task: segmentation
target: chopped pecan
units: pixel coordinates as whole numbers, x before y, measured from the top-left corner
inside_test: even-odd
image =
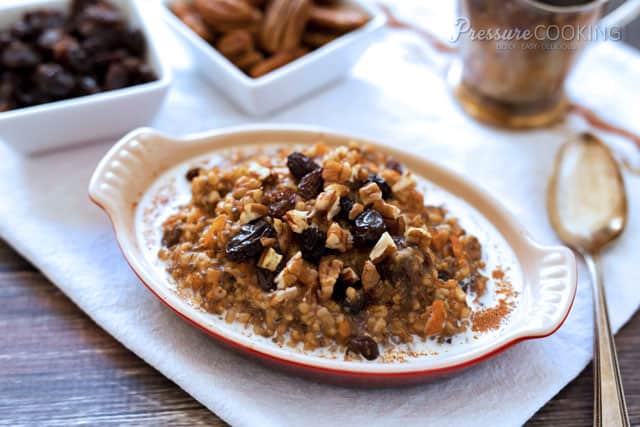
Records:
[[[384,232],[376,244],[373,248],[369,255],[370,260],[375,264],[380,262],[390,255],[397,251],[397,247],[392,237],[388,232]]]
[[[364,264],[361,276],[362,276],[362,285],[365,290],[369,290],[374,288],[380,281],[381,278],[375,266],[371,261],[367,260]]]
[[[323,257],[320,262],[319,269],[320,296],[321,300],[326,301],[330,299],[333,292],[334,286],[341,272],[343,266],[343,262],[333,257]]]
[[[287,223],[291,229],[295,233],[302,233],[308,226],[307,217],[308,213],[306,211],[294,210],[290,210],[285,214],[284,218]]]
[[[411,174],[404,174],[392,187],[393,193],[398,193],[408,189],[416,188],[417,183],[414,176]]]
[[[317,48],[329,43],[337,38],[340,35],[331,33],[324,31],[315,31],[309,30],[304,33],[302,37],[302,41],[304,44],[313,48]]]
[[[323,179],[327,182],[332,182],[337,183],[346,182],[350,179],[351,175],[351,166],[347,163],[340,162],[336,160],[328,160],[323,163],[323,170],[322,175]]]
[[[348,216],[349,220],[354,220],[364,211],[364,207],[363,205],[359,203],[355,203],[352,207],[350,211],[348,212]]]
[[[352,247],[353,242],[353,238],[349,230],[343,229],[337,222],[332,222],[327,232],[327,238],[325,246],[330,249],[334,249],[340,252],[345,252]]]
[[[272,248],[267,248],[269,249],[264,250],[257,264],[261,268],[271,271],[276,271],[283,257],[282,255],[277,252]]]
[[[361,201],[365,206],[375,202],[376,201],[382,201],[382,193],[380,189],[376,183],[370,182],[364,186],[359,189],[358,193]]]
[[[290,243],[292,239],[291,230],[287,223],[277,218],[273,218],[273,226],[276,231],[278,242],[279,248],[288,248]]]
[[[272,0],[267,8],[260,35],[260,41],[263,49],[269,52],[273,53],[290,50],[299,47],[301,40],[309,15],[311,7],[311,0]]]
[[[353,268],[349,267],[345,267],[342,271],[340,275],[340,279],[344,282],[348,284],[353,284],[359,281],[360,278]]]
[[[394,220],[398,219],[400,215],[400,209],[396,206],[386,202],[382,200],[376,200],[373,205],[374,209],[380,213],[385,219],[389,219]]]
[[[249,203],[245,205],[244,210],[240,216],[240,223],[245,224],[262,217],[268,214],[268,209],[265,205],[258,203]]]

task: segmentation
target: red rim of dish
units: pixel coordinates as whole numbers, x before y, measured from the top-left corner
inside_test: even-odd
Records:
[[[237,341],[215,332],[186,315],[163,298],[144,280],[132,265],[123,251],[119,236],[109,211],[89,194],[90,200],[104,211],[109,219],[119,247],[126,262],[139,280],[156,298],[162,302],[181,318],[216,339],[238,350],[284,365],[297,368],[336,375],[363,378],[386,378],[419,377],[450,373],[470,367],[486,360],[525,340],[544,338],[553,334],[563,325],[572,309],[577,291],[574,289],[569,305],[563,318],[554,329],[547,333],[539,335],[528,335],[514,339],[484,354],[472,359],[446,367],[402,372],[361,372],[325,367],[294,361],[249,347]]]

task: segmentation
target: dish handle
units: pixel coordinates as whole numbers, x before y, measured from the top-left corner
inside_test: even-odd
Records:
[[[554,333],[565,321],[572,307],[577,288],[577,268],[575,256],[571,250],[563,246],[545,247],[536,245],[537,255],[530,266],[532,272],[531,276],[536,278],[530,287],[531,296],[528,300],[533,302],[529,305],[525,321],[526,335],[533,337],[543,337]]]

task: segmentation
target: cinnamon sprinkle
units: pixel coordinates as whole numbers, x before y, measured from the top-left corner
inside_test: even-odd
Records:
[[[504,299],[500,299],[497,305],[493,307],[477,311],[472,316],[472,330],[475,332],[485,332],[499,328],[503,320],[510,314],[513,309],[514,304]]]

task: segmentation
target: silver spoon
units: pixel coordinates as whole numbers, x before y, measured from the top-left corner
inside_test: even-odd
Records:
[[[559,237],[583,256],[589,270],[593,287],[595,306],[594,376],[594,426],[630,426],[619,369],[614,339],[611,333],[599,256],[602,249],[621,234],[627,222],[627,202],[623,179],[617,163],[607,146],[594,136],[586,133],[578,135],[569,141],[560,149],[548,190],[548,210],[551,222]]]

